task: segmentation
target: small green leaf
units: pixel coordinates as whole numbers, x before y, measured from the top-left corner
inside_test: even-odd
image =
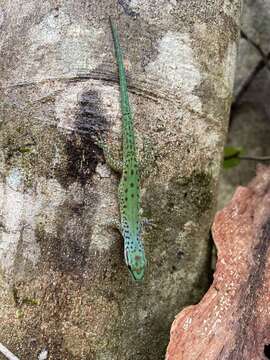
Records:
[[[240,161],[240,159],[238,158],[232,158],[230,159],[224,159],[223,163],[223,167],[224,169],[228,169],[236,166],[239,165]]]
[[[231,157],[242,155],[244,151],[242,147],[225,146],[224,151],[224,156],[225,160],[226,158]]]
[[[229,146],[224,148],[224,154],[223,167],[224,169],[228,169],[236,166],[239,165],[240,161],[240,160],[239,156],[243,154],[244,151],[242,147],[229,147]]]

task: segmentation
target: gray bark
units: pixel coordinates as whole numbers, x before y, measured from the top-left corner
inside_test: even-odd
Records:
[[[60,2],[31,0],[10,2],[2,0],[0,13],[1,39],[1,145],[0,191],[1,211],[0,262],[1,271],[0,304],[0,341],[21,359],[36,359],[41,349],[48,349],[50,359],[140,360],[164,358],[171,321],[184,305],[198,301],[207,287],[210,262],[208,233],[215,205],[216,191],[231,99],[240,12],[240,0],[154,1],[104,1],[86,2],[66,1]],[[124,263],[122,241],[117,232],[104,226],[107,220],[118,216],[117,195],[118,178],[104,163],[102,153],[93,143],[93,136],[101,132],[112,146],[118,147],[121,141],[121,122],[117,74],[108,19],[111,14],[119,30],[128,73],[129,89],[139,147],[143,136],[149,137],[154,147],[155,160],[150,175],[142,185],[144,215],[154,220],[156,227],[144,233],[144,241],[149,264],[145,281],[141,285],[133,282]]]

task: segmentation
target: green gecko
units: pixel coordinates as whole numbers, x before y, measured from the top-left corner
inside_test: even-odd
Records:
[[[141,237],[142,229],[142,220],[140,214],[140,167],[138,162],[133,123],[133,118],[130,107],[125,70],[123,60],[122,52],[117,31],[110,18],[111,29],[114,45],[116,61],[118,66],[120,89],[120,97],[122,120],[123,162],[117,162],[110,156],[106,145],[101,144],[107,162],[114,170],[118,170],[122,172],[122,176],[119,184],[118,195],[120,211],[120,222],[117,226],[123,236],[124,242],[124,256],[126,264],[134,280],[138,281],[143,279],[147,262],[145,256],[144,248]]]

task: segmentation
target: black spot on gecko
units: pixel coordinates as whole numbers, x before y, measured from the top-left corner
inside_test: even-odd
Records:
[[[131,182],[130,185],[130,187],[134,187],[134,183]]]
[[[134,198],[134,193],[131,193],[131,197]]]

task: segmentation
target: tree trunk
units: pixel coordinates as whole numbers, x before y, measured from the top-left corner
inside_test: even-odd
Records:
[[[183,306],[198,301],[208,285],[210,254],[208,235],[215,204],[216,191],[231,99],[241,0],[225,1],[130,1],[60,2],[27,0],[13,4],[4,0],[0,9],[1,49],[1,167],[0,199],[1,203],[0,264],[1,268],[0,307],[0,342],[22,359],[35,359],[42,349],[48,349],[48,359],[142,360],[149,359],[155,360],[164,358],[171,321]],[[145,135],[152,140],[155,158],[149,176],[142,184],[142,204],[144,215],[153,220],[156,226],[144,233],[144,242],[149,265],[144,283],[138,284],[133,282],[124,263],[122,239],[118,233],[106,226],[106,220],[118,217],[117,190],[119,179],[104,163],[102,152],[94,143],[93,137],[100,133],[112,146],[119,147],[121,143],[121,116],[119,106],[119,88],[111,35],[108,20],[111,15],[119,31],[128,74],[129,91],[139,148]]]

